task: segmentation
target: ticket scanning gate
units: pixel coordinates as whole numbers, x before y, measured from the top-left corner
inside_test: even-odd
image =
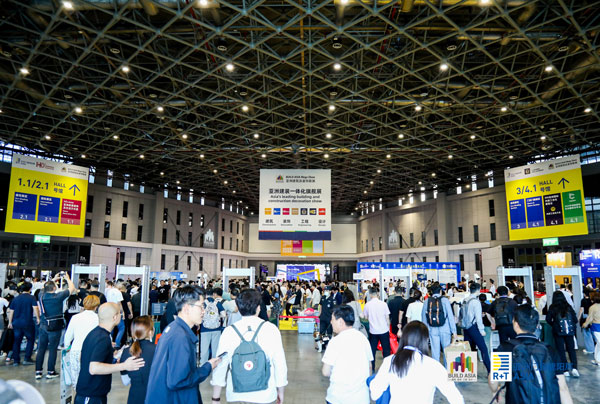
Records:
[[[107,266],[103,264],[97,265],[80,265],[72,264],[71,279],[75,286],[75,287],[79,287],[79,279],[80,275],[95,275],[99,283],[99,291],[104,294],[105,292]]]
[[[412,274],[411,269],[405,268],[382,268],[378,271],[380,272],[379,280],[380,286],[380,299],[384,302],[384,290],[385,286],[386,278],[392,278],[395,280],[399,278],[405,282],[405,298],[409,299],[410,289],[412,285]]]
[[[148,314],[149,305],[150,271],[150,267],[146,265],[139,267],[126,266],[122,265],[117,265],[116,272],[116,279],[120,279],[122,275],[127,276],[127,275],[141,277],[140,294],[141,292],[141,303],[140,314],[143,316]]]
[[[509,268],[501,266],[497,267],[498,280],[499,286],[506,286],[506,277],[522,277],[525,291],[532,302],[535,302],[532,267],[528,266],[515,268]]]
[[[223,289],[225,293],[229,293],[229,278],[234,277],[248,277],[250,281],[249,289],[255,289],[255,270],[254,266],[249,268],[223,268]]]
[[[551,305],[553,292],[559,289],[559,287],[555,281],[555,276],[571,276],[574,308],[576,314],[578,314],[580,309],[581,303],[583,296],[582,276],[580,267],[576,266],[563,268],[545,266],[544,269],[544,273],[546,289],[547,308]],[[580,347],[584,346],[583,336],[580,327],[576,327],[577,342]]]

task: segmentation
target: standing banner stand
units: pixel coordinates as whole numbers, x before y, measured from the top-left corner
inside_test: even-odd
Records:
[[[105,293],[107,266],[103,264],[97,265],[80,265],[72,264],[71,279],[75,286],[78,287],[80,275],[94,275],[99,283],[99,291],[104,294]]]
[[[224,293],[229,293],[229,278],[234,277],[248,277],[250,281],[249,289],[255,289],[255,270],[254,266],[249,268],[223,268],[223,287]]]
[[[558,289],[555,282],[555,276],[570,276],[572,280],[572,286],[574,309],[576,314],[579,313],[581,302],[583,295],[582,277],[581,268],[577,266],[563,268],[544,266],[544,271],[546,286],[547,307],[551,306],[553,292]],[[581,333],[580,327],[576,327],[577,342],[579,346],[584,346],[583,336]]]
[[[506,277],[522,277],[524,285],[525,291],[530,298],[535,304],[535,299],[533,282],[533,278],[532,267],[528,266],[516,268],[508,268],[501,266],[497,267],[498,280],[499,286],[506,286]]]
[[[140,267],[117,265],[116,272],[116,279],[120,279],[121,275],[125,275],[141,277],[141,286],[140,284],[141,291],[138,293],[142,293],[141,298],[141,306],[140,315],[144,316],[148,314],[149,297],[150,279],[150,268],[147,264]]]

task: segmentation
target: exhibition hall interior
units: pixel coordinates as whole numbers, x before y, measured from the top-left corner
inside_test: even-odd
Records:
[[[600,1],[530,0],[6,0],[0,11],[0,387],[0,404],[19,399],[28,404],[205,403],[351,404],[388,403],[599,403],[600,386]]]

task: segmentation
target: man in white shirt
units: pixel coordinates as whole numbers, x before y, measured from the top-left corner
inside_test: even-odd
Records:
[[[370,374],[369,366],[373,358],[369,342],[361,332],[353,328],[354,320],[354,310],[348,305],[335,307],[332,316],[331,323],[333,330],[336,335],[329,343],[322,360],[323,364],[322,373],[325,377],[330,377],[330,385],[327,391],[326,401],[331,404],[370,404],[369,390],[366,384],[366,380]]]
[[[493,279],[490,279],[490,283],[489,292],[492,296],[494,296],[496,292],[496,287]]]
[[[221,363],[214,369],[211,383],[213,387],[212,404],[219,404],[221,399],[221,389],[226,386],[226,402],[267,403],[284,403],[284,389],[287,384],[287,366],[280,332],[276,326],[269,322],[265,322],[258,317],[260,311],[261,295],[257,290],[247,289],[242,291],[236,299],[237,307],[243,318],[233,325],[226,328],[222,333],[216,355],[219,356],[223,353],[227,353],[223,358]],[[267,389],[250,392],[234,392],[230,367],[235,351],[241,343],[240,338],[234,327],[240,332],[245,340],[250,341],[253,337],[264,352],[270,365],[270,374]],[[260,331],[255,335],[260,325]]]
[[[311,303],[313,309],[318,310],[320,302],[321,302],[321,294],[318,288],[313,284],[311,287],[312,293],[312,299]]]
[[[373,357],[372,364],[373,372],[375,369],[375,360],[374,360],[377,349],[378,342],[381,342],[383,357],[385,358],[391,354],[391,350],[389,337],[390,323],[389,316],[390,312],[387,304],[378,299],[378,290],[374,287],[370,289],[370,300],[365,306],[363,312],[363,317],[369,320],[369,340]]]
[[[123,308],[121,303],[123,300],[123,296],[120,290],[116,288],[112,281],[107,281],[105,293],[107,302],[112,303],[116,303],[121,311],[121,321],[118,325],[118,332],[114,342],[115,342],[115,349],[120,349],[122,339],[125,332],[125,324],[123,314]]]

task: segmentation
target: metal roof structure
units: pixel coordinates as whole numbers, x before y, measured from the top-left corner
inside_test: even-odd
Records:
[[[129,175],[129,180],[159,189],[167,184],[237,201],[258,208],[259,168],[332,168],[332,207],[335,212],[349,213],[362,201],[395,198],[417,188],[445,190],[495,169],[497,174],[507,166],[587,150],[600,150],[600,1],[436,0],[335,0],[331,1],[279,0],[68,0],[3,1],[0,26],[0,141],[72,158],[75,163]]]

